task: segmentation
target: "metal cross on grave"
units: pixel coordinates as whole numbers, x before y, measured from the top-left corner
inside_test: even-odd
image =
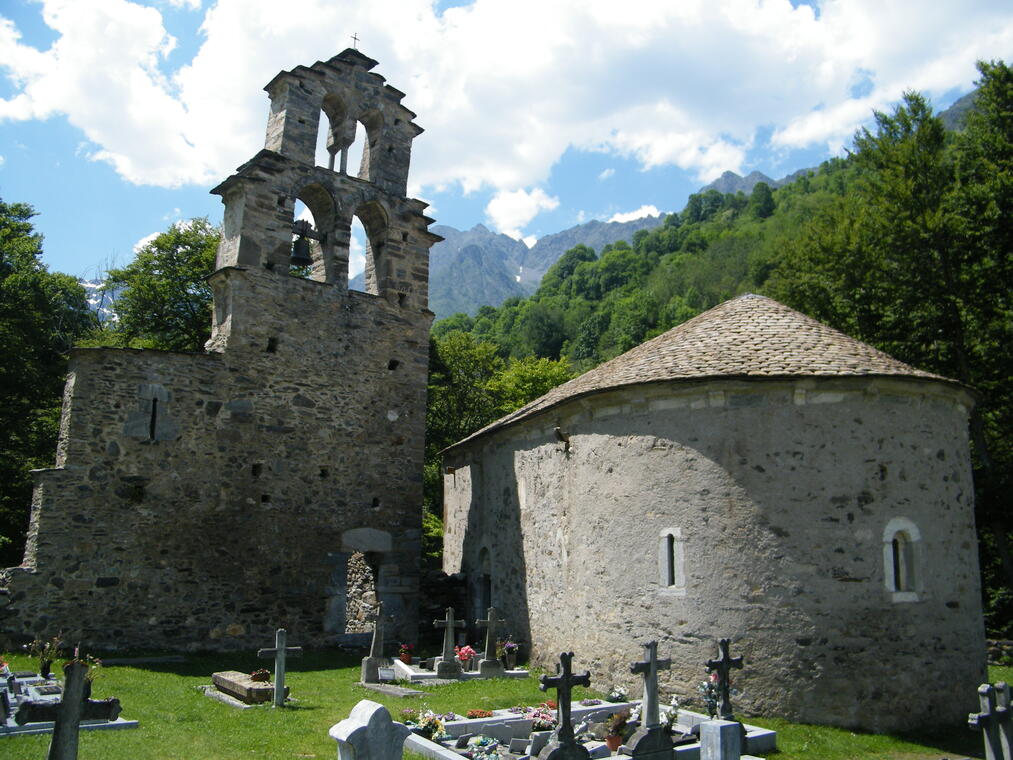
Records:
[[[539,689],[544,692],[549,688],[555,688],[557,692],[557,722],[558,726],[557,739],[560,746],[576,745],[571,719],[571,697],[572,687],[577,685],[590,687],[590,671],[577,675],[572,674],[571,667],[573,652],[564,652],[559,655],[561,666],[560,675],[554,676],[541,675]]]
[[[743,657],[732,658],[729,654],[729,647],[731,639],[719,639],[719,647],[720,659],[713,659],[706,662],[706,673],[716,672],[718,676],[718,717],[723,720],[734,721],[730,698],[730,669],[743,669]]]
[[[671,659],[657,660],[657,641],[651,641],[644,645],[645,655],[644,661],[631,663],[630,668],[632,674],[642,674],[644,682],[643,691],[643,725],[649,729],[660,725],[660,720],[658,694],[658,670],[668,670],[671,666]]]
[[[280,707],[284,705],[285,697],[285,665],[287,656],[296,657],[302,656],[303,652],[302,647],[286,647],[287,634],[285,629],[277,629],[276,634],[275,648],[260,648],[257,654],[258,658],[275,658],[274,683],[274,696],[273,707]]]
[[[478,619],[474,622],[479,626],[485,626],[487,630],[484,659],[490,661],[496,659],[496,626],[501,623],[505,623],[506,621],[498,618],[496,609],[490,606],[487,611],[487,619]]]
[[[454,630],[457,628],[465,628],[465,622],[455,620],[453,607],[448,607],[446,610],[446,615],[444,620],[434,620],[433,627],[442,627],[445,629],[443,646],[442,659],[448,661],[452,661],[455,655],[454,650]]]
[[[1010,697],[1010,687],[1004,682],[997,682],[994,687],[989,684],[982,684],[978,690],[981,712],[969,714],[968,721],[970,728],[983,731],[986,760],[1008,760],[1013,757],[1013,729],[1009,707]]]

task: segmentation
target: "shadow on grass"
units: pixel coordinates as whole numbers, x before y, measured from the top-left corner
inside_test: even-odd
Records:
[[[973,757],[983,757],[983,741],[981,733],[971,729],[965,724],[928,732],[896,734],[897,738],[909,742],[934,747],[954,756]]]
[[[273,658],[259,659],[254,652],[203,652],[182,654],[163,651],[126,651],[112,653],[100,658],[107,667],[123,667],[152,672],[163,673],[184,677],[210,677],[213,672],[232,670],[251,672],[262,667],[273,671],[274,663]],[[308,672],[359,667],[362,656],[334,650],[312,650],[297,658],[286,659],[286,672]],[[167,657],[183,657],[182,662],[160,660]]]

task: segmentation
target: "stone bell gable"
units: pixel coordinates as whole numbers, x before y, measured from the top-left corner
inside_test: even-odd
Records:
[[[530,644],[533,663],[548,667],[559,650],[578,650],[603,689],[616,682],[637,689],[628,664],[638,645],[653,639],[672,665],[659,678],[667,691],[694,698],[717,639],[732,637],[747,666],[736,678],[736,707],[746,712],[880,731],[898,731],[963,721],[974,706],[974,688],[985,679],[984,641],[967,422],[973,395],[961,384],[915,369],[770,299],[750,294],[726,302],[549,392],[444,451],[444,570],[467,573],[472,614],[490,605],[504,611],[510,631]]]
[[[203,354],[85,348],[73,352],[65,395],[56,467],[38,472],[25,560],[0,574],[7,598],[0,629],[29,636],[62,632],[67,639],[102,647],[236,648],[262,641],[280,626],[309,646],[366,630],[379,601],[399,622],[398,635],[415,630],[420,554],[423,446],[430,312],[427,308],[429,246],[441,238],[429,232],[424,202],[405,197],[411,142],[421,132],[397,91],[371,70],[377,63],[351,49],[327,61],[281,73],[266,87],[272,101],[265,148],[215,189],[225,205],[223,236],[210,280],[214,297],[212,335]],[[351,222],[357,215],[366,230],[367,293],[347,288]],[[358,175],[348,173],[346,157],[357,128],[367,141]],[[328,119],[328,167],[313,165],[319,119]],[[312,214],[312,224],[294,219],[301,200]],[[309,262],[292,259],[300,244]]]

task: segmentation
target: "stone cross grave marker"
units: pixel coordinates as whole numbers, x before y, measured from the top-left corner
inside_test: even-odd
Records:
[[[379,683],[379,667],[387,664],[384,659],[383,652],[385,641],[385,622],[393,622],[394,618],[391,616],[383,617],[383,603],[378,601],[370,652],[361,662],[361,676],[360,680],[364,683]]]
[[[447,607],[445,620],[434,620],[434,627],[440,627],[445,628],[442,654],[436,665],[437,676],[441,678],[455,678],[461,674],[461,664],[456,660],[454,650],[454,633],[456,629],[465,627],[465,622],[455,620],[453,607]]]
[[[658,660],[657,655],[657,641],[651,641],[644,645],[645,656],[643,661],[631,663],[630,668],[631,673],[643,675],[643,709],[641,715],[642,724],[627,743],[634,758],[642,758],[658,756],[668,757],[672,751],[673,743],[666,727],[661,726],[659,710],[658,685],[658,671],[671,668],[671,659]]]
[[[969,714],[968,721],[970,727],[983,732],[985,751],[985,760],[1013,760],[1013,727],[1011,727],[1011,714],[1009,709],[1010,697],[1010,687],[1004,682],[998,682],[994,687],[989,684],[982,684],[978,689],[981,712]]]
[[[502,676],[506,673],[503,665],[496,656],[496,626],[507,621],[498,618],[497,612],[494,607],[489,607],[487,611],[487,618],[475,620],[477,626],[486,626],[486,640],[484,656],[479,665],[479,672],[481,676],[490,677]]]
[[[730,669],[743,669],[743,660],[742,656],[731,658],[729,652],[730,638],[719,639],[719,648],[720,658],[708,660],[706,666],[706,673],[716,672],[718,676],[718,717],[722,720],[735,721],[730,700]]]
[[[285,669],[287,657],[300,657],[303,653],[302,647],[286,647],[287,634],[285,629],[281,628],[276,631],[275,648],[260,648],[257,654],[258,658],[275,658],[274,683],[274,694],[273,707],[280,707],[284,705],[285,697]]]
[[[78,753],[78,740],[84,700],[85,677],[89,668],[85,662],[71,661],[64,666],[65,687],[60,705],[57,711],[53,733],[46,760],[76,760]]]
[[[573,652],[564,652],[559,655],[560,667],[558,676],[542,675],[539,680],[539,689],[544,692],[551,688],[557,689],[557,732],[555,738],[546,745],[539,757],[545,760],[585,760],[589,757],[588,750],[582,745],[576,742],[571,719],[571,709],[572,687],[578,685],[590,687],[590,675],[589,671],[576,675],[571,672]]]

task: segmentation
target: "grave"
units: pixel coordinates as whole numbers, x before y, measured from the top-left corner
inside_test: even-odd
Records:
[[[219,691],[236,699],[246,705],[260,704],[273,700],[275,687],[271,682],[255,681],[251,675],[237,671],[224,671],[212,673],[212,682]],[[286,686],[283,696],[287,697],[289,690]]]
[[[301,657],[303,652],[301,647],[286,647],[287,634],[285,629],[279,628],[276,632],[275,648],[263,648],[258,650],[257,657],[262,658],[275,658],[273,707],[282,707],[288,694],[288,690],[285,686],[285,670],[287,657]]]
[[[464,621],[456,620],[453,607],[447,607],[444,620],[434,620],[434,627],[445,629],[441,656],[432,659],[409,663],[405,663],[398,659],[393,659],[394,678],[411,682],[430,682],[444,680],[461,680],[496,677],[517,678],[527,678],[531,674],[525,669],[505,669],[495,657],[495,626],[503,621],[498,619],[494,608],[489,608],[487,619],[476,620],[476,624],[488,627],[484,654],[477,671],[463,669],[454,652],[454,631],[464,627]]]
[[[369,700],[362,700],[352,710],[349,717],[336,724],[329,730],[329,734],[338,744],[337,756],[339,760],[401,760],[405,741],[411,731],[402,724],[393,721],[388,711],[384,706]]]
[[[0,679],[0,738],[22,735],[48,734],[54,732],[64,696],[64,685],[54,677],[44,678],[31,671],[16,671]],[[79,730],[112,730],[138,727],[138,721],[120,718],[122,708],[118,698],[105,699],[84,699],[80,705]]]
[[[994,687],[990,684],[982,684],[978,689],[980,712],[969,714],[967,723],[973,729],[982,731],[985,751],[985,760],[1013,760],[1013,725],[1011,725],[1010,700],[1010,689],[1006,682],[997,682]]]
[[[729,652],[730,638],[719,639],[719,658],[710,660],[706,664],[707,673],[716,673],[718,677],[717,687],[718,695],[717,715],[721,720],[734,721],[730,698],[730,669],[743,669],[743,657],[731,658]]]
[[[385,621],[382,608],[382,603],[378,601],[370,650],[369,655],[362,659],[360,675],[360,681],[364,684],[375,684],[380,682],[380,668],[390,668],[390,660],[383,655],[384,643],[384,625]],[[393,617],[387,617],[387,621],[393,622]]]
[[[631,673],[643,675],[643,694],[641,718],[641,725],[626,743],[629,753],[635,758],[646,760],[663,760],[671,757],[673,742],[667,727],[661,724],[658,701],[658,671],[671,668],[671,659],[657,660],[657,641],[651,641],[644,645],[645,660],[630,664]]]
[[[590,687],[590,671],[577,675],[571,672],[573,652],[564,652],[559,655],[560,664],[559,675],[555,676],[541,675],[539,687],[543,692],[550,688],[557,689],[557,728],[554,735],[538,755],[542,760],[589,760],[589,751],[576,740],[572,725],[571,704],[572,686]]]

